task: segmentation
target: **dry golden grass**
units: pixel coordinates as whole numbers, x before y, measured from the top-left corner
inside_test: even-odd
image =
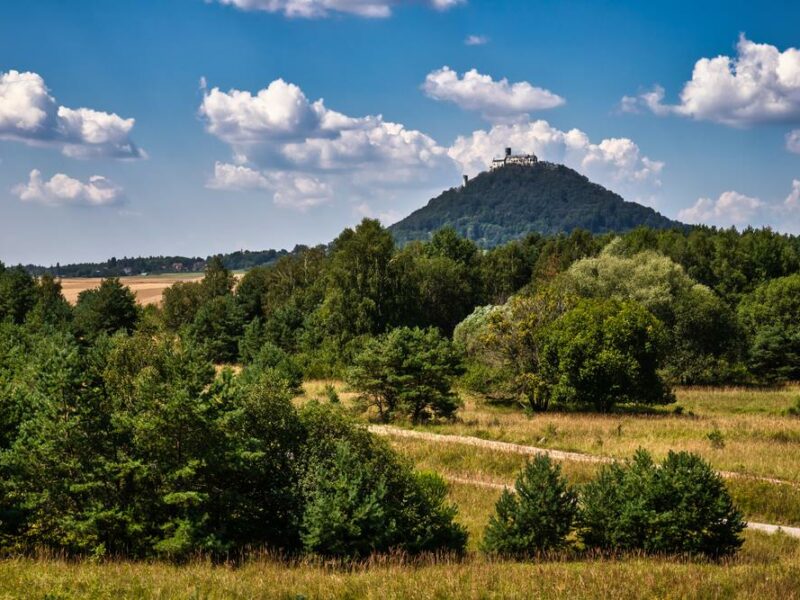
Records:
[[[216,565],[201,561],[181,566],[164,563],[92,562],[75,563],[54,559],[15,559],[0,561],[0,598],[95,599],[139,598],[259,598],[313,599],[358,598],[386,600],[405,598],[423,599],[478,598],[800,598],[800,547],[796,540],[750,533],[738,558],[722,563],[653,557],[631,557],[615,559],[586,558],[578,560],[558,559],[536,562],[493,561],[471,552],[465,559],[422,560],[414,564],[394,558],[376,558],[367,563],[346,568],[310,560],[292,563],[266,558],[251,560],[240,566]]]
[[[177,274],[121,277],[120,281],[134,292],[139,303],[143,305],[160,303],[163,292],[166,288],[179,281],[197,281],[203,276],[192,272],[192,274]],[[100,278],[65,278],[61,280],[63,294],[69,303],[75,304],[81,291],[98,287],[103,279]]]
[[[741,388],[678,388],[676,405],[659,409],[650,414],[627,412],[606,414],[552,412],[541,414],[526,413],[520,406],[494,406],[468,394],[461,395],[465,402],[455,422],[415,427],[430,432],[471,436],[546,448],[618,458],[630,457],[638,448],[645,448],[660,459],[670,450],[684,450],[698,453],[720,470],[761,477],[771,477],[800,483],[800,418],[787,416],[785,411],[800,398],[800,387],[795,385],[773,390],[757,390]],[[323,382],[306,383],[306,397],[322,397]],[[341,382],[334,382],[345,405],[355,397]],[[721,433],[722,445],[713,443],[708,435],[715,431]],[[673,406],[681,406],[683,414],[675,414]]]

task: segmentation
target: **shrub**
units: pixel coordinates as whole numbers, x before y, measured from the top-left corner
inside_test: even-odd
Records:
[[[551,459],[545,455],[537,455],[532,461],[528,462],[515,483],[516,495],[505,489],[495,506],[495,513],[491,518],[486,530],[483,546],[486,551],[503,555],[525,558],[538,553],[563,547],[577,513],[577,495],[569,487],[566,480],[561,474],[560,466],[552,463]]]
[[[733,503],[721,477],[699,456],[684,452],[671,452],[660,465],[656,465],[647,451],[639,450],[631,461],[625,464],[616,463],[604,468],[595,480],[584,487],[579,515],[580,536],[586,547],[614,551],[643,551],[647,553],[684,553],[719,557],[734,554],[743,541],[740,535],[746,525]]]
[[[302,485],[306,500],[301,533],[305,551],[327,556],[362,557],[374,552],[402,551],[413,553],[428,551],[445,551],[462,552],[466,543],[466,531],[454,521],[457,511],[454,505],[446,503],[446,485],[438,476],[417,474],[389,448],[387,443],[354,424],[337,407],[311,402],[301,414],[308,435],[303,457],[305,472]]]

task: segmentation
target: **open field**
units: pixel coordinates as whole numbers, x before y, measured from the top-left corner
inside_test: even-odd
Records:
[[[468,395],[455,422],[416,427],[415,431],[501,441],[547,449],[581,453],[577,460],[559,460],[572,482],[579,484],[589,480],[608,458],[629,458],[637,448],[645,448],[660,459],[670,450],[687,450],[699,453],[718,469],[741,475],[727,478],[727,486],[748,520],[800,527],[800,418],[785,415],[800,393],[797,385],[775,390],[685,388],[676,390],[679,405],[683,407],[683,414],[676,414],[673,407],[666,407],[652,414],[622,413],[603,415],[584,413],[566,413],[528,414],[518,407],[495,406]],[[428,440],[395,436],[388,436],[393,447],[410,458],[420,468],[437,471],[449,478],[475,480],[499,484],[510,484],[528,456],[515,451],[504,451],[460,443],[449,443],[435,436]],[[304,398],[321,396],[325,382],[306,382]],[[335,384],[344,405],[351,404],[355,396],[340,382],[327,382]],[[721,433],[721,441],[713,442],[708,436],[715,429]],[[786,482],[782,484],[763,480],[758,478],[776,478]]]
[[[800,484],[800,418],[789,416],[785,412],[800,398],[800,386],[794,385],[772,390],[759,390],[739,388],[677,388],[677,404],[645,412],[619,412],[608,414],[553,412],[541,414],[526,413],[521,407],[492,405],[468,394],[463,395],[464,404],[454,422],[415,427],[419,430],[445,434],[469,436],[610,458],[627,458],[639,447],[649,450],[658,459],[671,450],[685,450],[698,453],[718,469],[757,477],[776,478]],[[322,383],[309,382],[306,395],[320,395]],[[342,391],[341,400],[346,403],[354,396]],[[336,383],[338,389],[346,390],[342,383]],[[675,410],[676,406],[683,408],[679,415]]]
[[[202,274],[192,273],[182,274],[177,273],[173,274],[120,277],[120,281],[134,292],[139,303],[144,305],[160,303],[163,292],[166,288],[179,281],[197,281],[202,278]],[[61,282],[63,294],[69,303],[75,304],[81,291],[98,287],[103,279],[100,278],[62,278]]]

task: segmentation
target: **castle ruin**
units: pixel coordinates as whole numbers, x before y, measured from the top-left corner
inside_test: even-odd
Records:
[[[533,154],[528,154],[514,155],[511,148],[507,147],[505,150],[505,155],[501,158],[497,158],[493,159],[490,165],[490,170],[494,170],[508,165],[531,166],[538,162],[538,158]]]

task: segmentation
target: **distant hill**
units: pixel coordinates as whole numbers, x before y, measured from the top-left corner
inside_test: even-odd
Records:
[[[580,228],[596,233],[623,232],[641,226],[656,228],[686,228],[684,224],[671,220],[652,209],[633,202],[629,202],[566,166],[544,162],[539,162],[531,166],[510,165],[478,175],[463,187],[447,190],[407,217],[390,227],[397,241],[401,244],[412,240],[427,240],[434,231],[446,226],[452,226],[458,233],[471,239],[485,247],[492,247],[523,236],[531,232],[554,234]]]

